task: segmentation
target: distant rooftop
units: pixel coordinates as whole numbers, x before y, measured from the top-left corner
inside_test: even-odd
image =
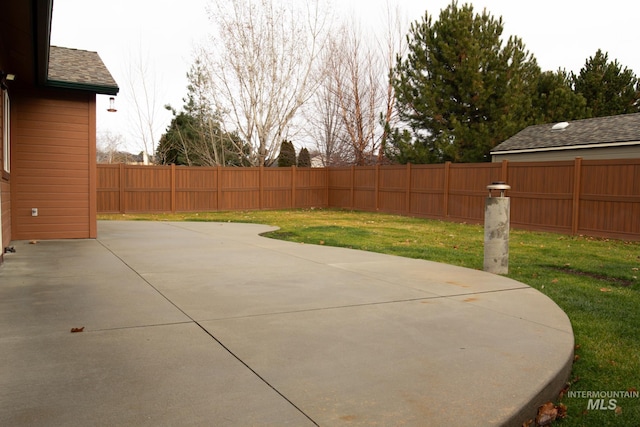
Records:
[[[49,64],[48,71],[48,79],[47,84],[50,86],[92,91],[99,94],[116,95],[119,90],[118,86],[111,74],[103,62],[98,53],[89,51],[54,46],[50,46]]]
[[[640,143],[640,113],[627,114],[586,119],[567,122],[537,125],[530,126],[495,147],[491,153],[521,150],[541,150],[559,147],[568,147],[595,144],[610,144],[636,142]]]

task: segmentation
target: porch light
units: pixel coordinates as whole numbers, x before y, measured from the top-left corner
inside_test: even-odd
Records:
[[[109,112],[116,112],[117,110],[115,107],[115,99],[114,97],[110,97],[109,99],[110,105],[109,103],[109,108],[106,110]]]
[[[15,74],[10,73],[3,71],[0,70],[0,85],[5,91],[7,88],[6,82],[15,80]]]

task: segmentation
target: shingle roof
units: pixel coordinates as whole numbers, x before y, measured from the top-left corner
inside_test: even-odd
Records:
[[[103,94],[117,94],[119,89],[114,79],[96,51],[95,52],[54,46],[50,46],[48,74],[48,79],[47,84],[53,86],[72,88],[84,90],[88,90]]]
[[[580,145],[629,142],[636,141],[640,143],[640,113],[628,114],[571,121],[567,127],[561,130],[552,130],[553,124],[534,125],[528,127],[495,147],[491,153],[518,150],[541,149],[559,147],[568,147]]]

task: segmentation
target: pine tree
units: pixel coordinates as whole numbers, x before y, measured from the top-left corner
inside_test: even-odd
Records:
[[[590,113],[587,107],[586,99],[580,94],[574,92],[572,85],[571,77],[563,69],[556,72],[549,71],[541,73],[538,80],[536,94],[532,101],[534,109],[535,121],[540,124],[582,119],[590,117]]]
[[[310,154],[307,148],[303,147],[300,151],[298,155],[298,167],[311,167],[311,159]]]
[[[485,11],[480,15],[474,14],[472,5],[458,6],[455,1],[440,13],[439,20],[434,23],[428,12],[423,19],[412,24],[408,38],[409,44],[407,58],[398,58],[392,77],[396,93],[399,116],[405,127],[392,129],[387,154],[391,159],[401,162],[431,163],[444,161],[465,162],[487,161],[490,149],[519,131],[532,121],[532,96],[535,90],[535,83],[540,71],[535,59],[527,52],[520,38],[510,37],[504,45],[501,39],[503,28],[502,18],[496,20]]]
[[[280,148],[280,152],[278,158],[278,167],[288,167],[296,165],[296,156],[295,149],[291,141],[283,140]]]
[[[617,60],[609,62],[607,53],[598,50],[594,56],[588,59],[578,75],[573,75],[573,79],[576,93],[581,94],[586,100],[587,106],[591,111],[591,116],[595,117],[640,112],[640,82],[631,69],[621,67]]]

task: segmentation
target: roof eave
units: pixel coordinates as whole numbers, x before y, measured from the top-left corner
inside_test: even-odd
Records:
[[[604,148],[636,145],[640,145],[640,141],[622,141],[618,142],[600,143],[590,144],[586,144],[567,146],[545,147],[539,148],[517,149],[509,150],[491,151],[490,154],[493,155],[518,154],[525,153],[546,152],[551,151],[561,151],[583,149]]]
[[[46,86],[51,87],[65,89],[75,90],[79,90],[91,92],[98,94],[109,95],[117,95],[119,91],[119,87],[115,86],[88,84],[61,81],[51,80],[46,80]]]
[[[34,18],[35,24],[34,33],[34,49],[35,63],[36,81],[40,84],[45,85],[47,80],[49,61],[50,39],[53,10],[53,0],[34,0]]]

